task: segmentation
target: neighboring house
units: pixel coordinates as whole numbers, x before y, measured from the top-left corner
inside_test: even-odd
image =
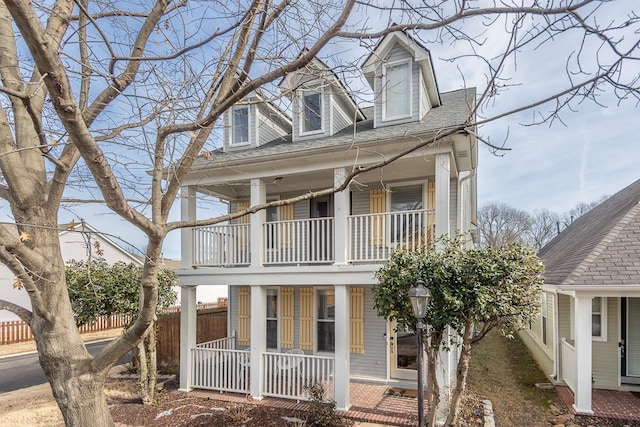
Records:
[[[564,383],[574,392],[574,406],[577,413],[592,413],[591,388],[640,391],[640,180],[622,190],[576,220],[540,250],[539,254],[546,267],[544,292],[542,296],[542,313],[539,319],[520,335],[545,372],[559,383]]]
[[[248,393],[257,398],[268,396],[303,399],[303,383],[323,381],[340,409],[349,408],[349,382],[359,379],[394,384],[416,380],[416,337],[396,332],[394,325],[377,316],[372,303],[372,286],[377,283],[375,274],[396,248],[413,249],[437,236],[472,231],[476,210],[477,143],[474,124],[475,89],[465,89],[439,94],[429,51],[401,31],[384,37],[363,65],[363,71],[374,92],[374,107],[360,109],[336,74],[318,59],[279,82],[282,92],[291,99],[293,119],[255,92],[224,114],[224,147],[208,156],[197,159],[181,190],[183,220],[195,220],[198,193],[216,196],[228,203],[230,213],[267,202],[303,195],[342,184],[349,171],[384,160],[422,142],[431,141],[445,130],[458,129],[448,137],[418,149],[383,168],[364,173],[346,191],[259,211],[225,224],[182,230],[182,269],[176,270],[182,287],[181,389],[201,388]],[[196,345],[195,313],[196,287],[229,285],[229,340]],[[445,386],[454,375],[457,350],[443,355],[441,378]]]
[[[64,224],[60,225],[59,237],[62,257],[65,263],[74,260],[82,261],[101,256],[110,264],[121,262],[143,265],[137,258],[127,252],[107,237],[86,223],[82,222],[75,224]],[[13,288],[15,277],[5,265],[0,264],[0,299],[10,301],[31,311],[31,304],[26,290]],[[0,321],[19,320],[17,316],[6,310],[0,310]]]

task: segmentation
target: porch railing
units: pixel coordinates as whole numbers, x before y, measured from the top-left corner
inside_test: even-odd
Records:
[[[561,349],[562,355],[561,359],[562,363],[562,377],[564,381],[571,390],[575,392],[577,374],[576,369],[576,354],[575,347],[568,342],[564,337],[562,340]]]
[[[316,384],[322,384],[326,392],[325,396],[329,399],[334,399],[334,357],[281,353],[264,353],[264,386],[263,395],[300,400],[308,400],[309,396],[304,387]]]
[[[334,248],[333,217],[298,220],[268,222],[264,224],[264,241],[266,246],[265,255],[265,264],[327,263],[334,261]]]
[[[374,261],[384,261],[388,259],[391,253],[397,249],[404,249],[411,250],[419,248],[429,242],[434,237],[435,211],[431,209],[427,210],[419,210],[358,215],[348,216],[348,226],[350,238],[349,253],[349,261],[353,262]]]
[[[249,393],[249,385],[250,351],[246,350],[236,350],[215,348],[199,347],[191,349],[192,365],[192,372],[191,385],[195,388],[208,389],[212,390],[242,393]]]
[[[194,265],[212,266],[229,266],[246,265],[250,264],[250,251],[249,224],[227,224],[223,225],[218,225],[202,227],[197,227],[192,229],[193,237],[193,261]]]
[[[232,336],[214,340],[197,344],[196,347],[198,349],[223,349],[236,350],[236,338],[233,334]]]

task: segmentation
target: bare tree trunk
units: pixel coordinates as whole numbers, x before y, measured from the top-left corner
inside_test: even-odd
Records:
[[[143,405],[150,405],[154,403],[157,378],[156,330],[155,329],[156,323],[154,319],[154,323],[150,326],[149,331],[145,338],[138,345],[138,373],[139,377],[138,382],[138,386]]]
[[[39,319],[34,319],[35,337],[38,349],[40,363],[49,382],[55,399],[61,411],[66,427],[104,426],[109,427],[114,425],[112,420],[103,391],[104,382],[109,368],[96,372],[92,367],[93,357],[88,353],[74,324],[66,322],[68,318],[58,318],[53,326]]]
[[[438,358],[438,347],[441,340],[441,335],[432,333],[431,336],[426,345],[426,349],[428,361],[427,366],[427,385],[428,397],[427,399],[429,411],[429,425],[434,426],[436,425],[438,409],[440,402],[440,390],[437,378],[437,370],[436,370]]]
[[[461,401],[466,385],[466,380],[469,368],[471,357],[471,344],[475,322],[474,324],[474,316],[469,316],[466,320],[465,330],[463,336],[463,344],[462,349],[457,366],[457,372],[456,385],[452,397],[451,406],[445,424],[447,426],[455,426],[458,421],[458,414]]]

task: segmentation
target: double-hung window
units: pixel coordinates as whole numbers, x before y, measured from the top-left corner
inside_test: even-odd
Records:
[[[267,289],[266,308],[266,332],[267,348],[274,349],[278,349],[278,291],[275,289]]]
[[[542,292],[541,299],[541,336],[543,344],[547,345],[547,315],[548,311],[547,298],[547,294]]]
[[[405,61],[391,64],[385,64],[383,72],[383,85],[382,89],[383,97],[383,120],[389,120],[409,117],[411,114],[411,61]]]
[[[249,142],[249,110],[248,106],[234,106],[232,109],[232,133],[231,144],[233,145],[244,144]]]
[[[592,297],[592,338],[597,341],[606,341],[606,303],[607,299],[602,297]]]
[[[391,243],[397,243],[415,240],[420,234],[421,229],[426,225],[422,223],[424,219],[421,212],[413,212],[423,210],[423,195],[422,184],[399,187],[392,187],[390,193],[390,210],[395,213],[391,217],[390,221]]]
[[[335,294],[333,290],[326,289],[328,290],[317,290],[316,306],[317,310],[316,323],[317,351],[322,352],[322,351],[331,352],[335,352]]]
[[[321,92],[313,91],[302,91],[301,96],[301,133],[303,134],[321,132],[322,130],[322,96]]]

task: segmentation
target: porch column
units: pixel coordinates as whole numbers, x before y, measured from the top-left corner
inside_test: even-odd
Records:
[[[263,225],[266,221],[266,211],[264,209],[250,215],[250,240],[251,262],[251,266],[256,267],[263,266],[265,249],[264,240]],[[250,205],[253,206],[266,203],[266,183],[260,179],[251,179],[251,194]]]
[[[180,190],[181,221],[196,220],[196,193],[194,187],[188,186],[186,187],[181,187]],[[192,229],[188,228],[181,228],[181,268],[191,268],[193,265],[193,236]]]
[[[573,407],[577,413],[589,414],[593,414],[591,405],[592,393],[592,333],[591,329],[592,319],[592,297],[576,297],[574,299],[574,330],[576,361],[576,388],[574,391],[574,402]]]
[[[250,394],[255,399],[262,399],[263,379],[263,371],[264,367],[262,355],[266,350],[266,288],[259,285],[251,285],[251,306],[250,329]]]
[[[349,409],[350,405],[349,391],[350,377],[350,312],[349,308],[350,296],[348,286],[342,285],[337,285],[334,287],[335,297],[335,350],[334,355],[335,359],[334,363],[335,367],[334,376],[334,389],[335,393],[336,409],[345,411]]]
[[[180,391],[191,391],[191,385],[192,361],[191,354],[191,349],[195,347],[196,343],[197,314],[196,307],[196,286],[181,286],[180,334]]]
[[[449,219],[450,213],[450,155],[447,151],[447,153],[436,154],[435,163],[435,236],[437,239],[443,235],[450,236],[450,223]]]
[[[349,242],[347,219],[350,211],[349,201],[350,189],[345,190],[334,194],[334,257],[334,264],[341,265],[347,265]],[[339,186],[343,184],[347,173],[346,168],[339,168],[334,170],[334,186]]]

